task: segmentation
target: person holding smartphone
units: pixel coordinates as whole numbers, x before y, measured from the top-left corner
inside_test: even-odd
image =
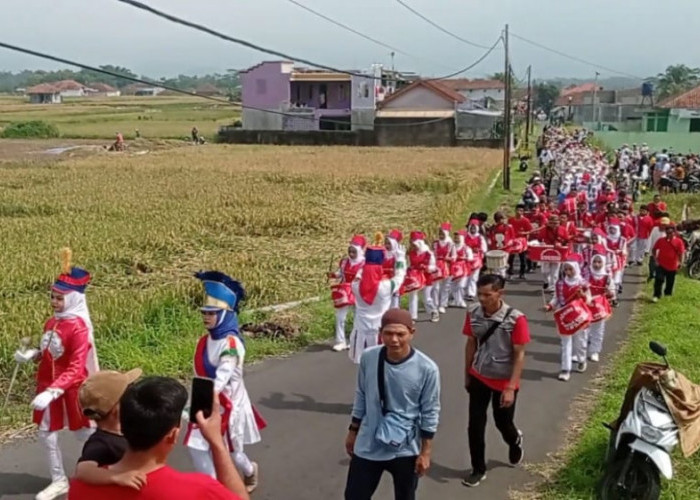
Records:
[[[205,301],[201,310],[203,322],[208,333],[198,341],[194,356],[195,376],[212,379],[215,393],[220,404],[224,423],[222,430],[224,441],[234,462],[242,474],[249,493],[258,486],[258,465],[249,459],[243,447],[261,441],[260,430],[266,425],[252,405],[243,380],[243,367],[245,356],[245,345],[239,333],[238,318],[239,305],[245,298],[245,292],[241,284],[223,273],[216,271],[198,272],[195,276],[203,282],[205,290]],[[196,470],[215,478],[217,474],[209,442],[195,423],[190,421],[184,443],[188,448]]]
[[[204,498],[211,500],[249,500],[249,494],[229,455],[227,447],[221,435],[221,414],[218,400],[214,397],[210,415],[207,419],[201,411],[196,414],[198,429],[209,445],[217,480],[198,473],[184,473],[167,466],[167,459],[179,441],[181,414],[187,402],[187,391],[177,380],[166,377],[147,377],[129,386],[120,400],[120,419],[121,431],[127,443],[127,449],[122,459],[107,468],[110,472],[123,475],[136,475],[144,478],[139,492],[128,486],[90,484],[75,478],[71,480],[68,500],[95,500],[153,499],[186,500]]]

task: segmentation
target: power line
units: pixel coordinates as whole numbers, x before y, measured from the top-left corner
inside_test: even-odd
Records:
[[[158,82],[150,81],[142,78],[134,77],[122,74],[59,57],[10,44],[0,41],[0,47],[10,50],[80,68],[85,70],[107,75],[118,78],[155,87],[162,88],[180,94],[192,96],[244,109],[249,109],[266,113],[290,117],[315,121],[315,117],[310,117],[293,113],[266,109],[242,104],[242,103],[219,98],[212,96],[207,96],[184,90]],[[403,127],[423,125],[443,121],[451,118],[437,118],[437,119],[419,122],[376,124],[375,127]],[[322,121],[329,123],[340,124],[348,124],[344,121],[323,118]],[[369,80],[371,77],[367,75],[362,75]]]
[[[640,80],[644,80],[646,79],[629,73],[619,71],[612,68],[589,61],[560,51],[526,38],[512,32],[511,31],[510,35],[524,42],[547,51],[578,62],[584,64],[604,70],[610,73],[616,74]]]
[[[406,3],[402,0],[396,0],[399,4],[412,13],[442,32],[468,45],[475,47],[484,49],[488,49],[489,47],[468,40],[446,29],[418,11]]]
[[[428,61],[428,59],[406,52],[402,50],[357,30],[328,16],[309,7],[295,0],[287,0],[287,1],[312,14],[358,36],[371,42],[405,56],[419,60]],[[433,63],[436,61],[432,60],[429,62]]]
[[[461,69],[456,72],[438,77],[427,79],[425,80],[429,81],[437,81],[452,78],[468,71],[472,69],[483,61],[487,57],[488,57],[503,39],[500,35],[491,47],[487,47],[488,50],[479,58],[474,62],[466,67]]]
[[[139,1],[135,0],[115,0],[147,12],[172,22],[178,24],[203,32],[221,39],[234,43],[262,52],[286,59],[295,61],[307,64],[311,66],[349,75],[354,76],[359,76],[377,80],[382,78],[356,72],[344,70],[331,66],[319,63],[272,49],[266,48],[245,40],[233,37],[204,26],[161,11]]]

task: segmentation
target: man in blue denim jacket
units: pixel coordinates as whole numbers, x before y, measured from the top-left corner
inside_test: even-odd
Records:
[[[346,440],[346,451],[352,457],[348,474],[345,495],[345,500],[371,500],[384,471],[388,471],[393,477],[396,500],[414,500],[418,480],[430,467],[432,440],[437,429],[440,409],[440,384],[438,367],[431,359],[411,346],[415,331],[412,319],[407,311],[391,308],[382,318],[380,335],[383,345],[366,350],[361,359],[351,423]],[[402,441],[386,444],[378,439],[377,432],[387,412],[394,414],[391,422],[400,422],[406,436]],[[378,373],[381,362],[384,370],[384,413],[381,404]],[[392,435],[397,428],[388,429]],[[398,436],[402,435],[398,428]]]

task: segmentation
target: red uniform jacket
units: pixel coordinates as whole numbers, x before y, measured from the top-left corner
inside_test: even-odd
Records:
[[[364,264],[364,261],[354,264],[347,257],[340,260],[340,268],[342,275],[342,281],[346,283],[352,283],[357,275],[357,274]]]
[[[489,232],[489,249],[503,249],[511,243],[515,236],[514,230],[510,225],[502,223],[495,226],[493,226]]]
[[[636,232],[637,238],[644,240],[649,238],[652,230],[654,226],[654,221],[652,217],[648,215],[644,216],[637,215],[633,217],[633,226]]]
[[[557,226],[556,230],[545,226],[536,233],[536,239],[547,245],[567,245],[569,240],[567,232],[565,228],[561,226]]]
[[[57,319],[53,317],[46,322],[41,342],[41,353],[37,373],[37,394],[49,388],[63,389],[64,393],[48,407],[50,420],[47,431],[57,431],[63,429],[66,424],[71,431],[90,426],[89,420],[83,415],[79,404],[78,395],[79,388],[88,375],[86,364],[90,348],[88,328],[81,318]],[[42,422],[45,411],[34,410],[32,421],[38,425]]]
[[[516,218],[518,217],[513,217],[509,219],[509,225],[513,228],[514,232],[517,237],[527,237],[530,235],[528,234],[533,228],[532,223],[526,217]]]

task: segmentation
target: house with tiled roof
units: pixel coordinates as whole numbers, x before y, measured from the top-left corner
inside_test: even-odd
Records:
[[[30,103],[37,104],[58,104],[62,102],[61,91],[55,85],[47,83],[42,83],[26,89],[25,94],[29,97]]]
[[[499,80],[491,79],[446,79],[440,81],[441,84],[458,92],[471,102],[475,108],[484,108],[489,109],[493,107],[502,109],[505,101],[505,84]]]
[[[121,95],[120,90],[109,85],[104,83],[94,83],[90,84],[90,88],[86,90],[88,90],[89,95],[93,96],[104,97],[117,97]]]
[[[687,91],[667,98],[658,103],[656,108],[645,113],[644,131],[651,132],[696,133],[700,132],[700,85]]]

